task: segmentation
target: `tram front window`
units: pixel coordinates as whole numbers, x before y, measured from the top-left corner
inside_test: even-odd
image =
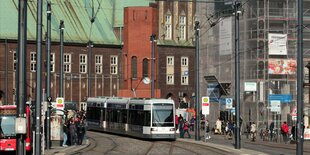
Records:
[[[174,126],[173,113],[173,105],[167,104],[154,104],[153,106],[152,117],[153,115],[152,123],[153,121],[152,126],[155,127],[172,127]]]
[[[11,137],[11,138],[16,136],[15,129],[15,116],[4,116],[0,117],[0,137],[2,138],[6,138]]]

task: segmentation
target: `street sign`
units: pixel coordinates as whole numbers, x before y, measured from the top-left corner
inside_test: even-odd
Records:
[[[207,115],[209,115],[210,111],[209,113],[210,109],[210,98],[208,97],[202,97],[202,114]]]
[[[232,98],[226,98],[226,109],[232,109],[233,105],[233,101]]]
[[[58,98],[56,98],[56,109],[59,110],[64,110],[64,98],[60,97]]]
[[[280,113],[281,111],[281,101],[279,100],[271,100],[270,103],[270,110],[271,112],[275,112]]]

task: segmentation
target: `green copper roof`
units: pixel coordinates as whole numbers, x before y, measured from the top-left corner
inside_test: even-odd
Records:
[[[86,43],[90,40],[97,44],[113,44],[117,45],[121,43],[113,32],[113,27],[118,26],[123,26],[123,8],[129,6],[141,6],[149,4],[150,0],[51,0],[52,6],[52,17],[51,21],[52,27],[52,41],[59,41],[59,24],[60,20],[64,20],[65,29],[64,32],[64,41],[74,43]],[[18,32],[18,0],[5,0],[1,1],[0,10],[0,39],[13,39],[17,40]],[[27,36],[28,40],[36,40],[36,32],[37,0],[28,1],[27,26]],[[43,0],[43,36],[46,31],[46,0]],[[91,18],[95,19],[91,25]]]

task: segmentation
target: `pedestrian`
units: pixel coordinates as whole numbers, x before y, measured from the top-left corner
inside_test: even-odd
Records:
[[[191,136],[189,132],[189,126],[190,126],[188,121],[184,120],[184,136],[186,132],[188,134],[188,138],[191,138]]]
[[[283,138],[283,140],[285,143],[286,144],[288,140],[288,126],[286,122],[284,121],[281,126],[281,131]]]
[[[210,128],[208,120],[206,120],[205,127],[206,125],[206,130],[205,139],[208,140],[206,139],[211,139],[210,132]]]
[[[77,137],[76,139],[77,135],[76,137],[77,132],[76,128],[76,124],[73,117],[70,118],[69,127],[70,140],[70,144],[72,145],[76,144],[77,140],[76,141]]]
[[[63,142],[62,146],[64,147],[68,147],[67,143],[68,135],[68,122],[65,122],[63,125]]]
[[[4,105],[3,104],[2,99],[4,95],[4,93],[1,89],[0,91],[0,106]]]
[[[269,126],[270,140],[271,142],[273,138],[273,137],[274,123],[272,120]]]
[[[82,144],[83,140],[86,130],[85,123],[84,119],[80,119],[80,121],[77,125],[77,144],[80,145]]]
[[[255,122],[252,122],[251,127],[251,131],[250,129],[251,135],[251,141],[255,141],[256,137],[256,132],[257,134],[256,130],[256,126]]]
[[[179,119],[178,115],[175,115],[175,127],[177,131],[178,129]]]
[[[296,128],[294,124],[291,129],[292,140],[295,141],[296,141]]]
[[[250,132],[251,128],[251,123],[249,123],[251,122],[247,123],[246,128],[246,138],[249,139]]]
[[[216,126],[215,133],[221,134],[222,133],[221,129],[222,127],[222,123],[219,117],[216,122]]]
[[[184,122],[183,117],[179,117],[179,126],[180,138],[184,138]]]
[[[194,131],[194,129],[195,119],[193,115],[190,121],[190,130],[193,131]]]

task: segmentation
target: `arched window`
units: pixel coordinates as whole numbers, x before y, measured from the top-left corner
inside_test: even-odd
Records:
[[[143,77],[148,77],[148,60],[149,59],[145,58],[143,60],[143,74],[142,72],[143,76],[142,74]]]
[[[131,77],[132,79],[136,79],[137,77],[137,57],[135,56],[133,56],[131,60]]]

